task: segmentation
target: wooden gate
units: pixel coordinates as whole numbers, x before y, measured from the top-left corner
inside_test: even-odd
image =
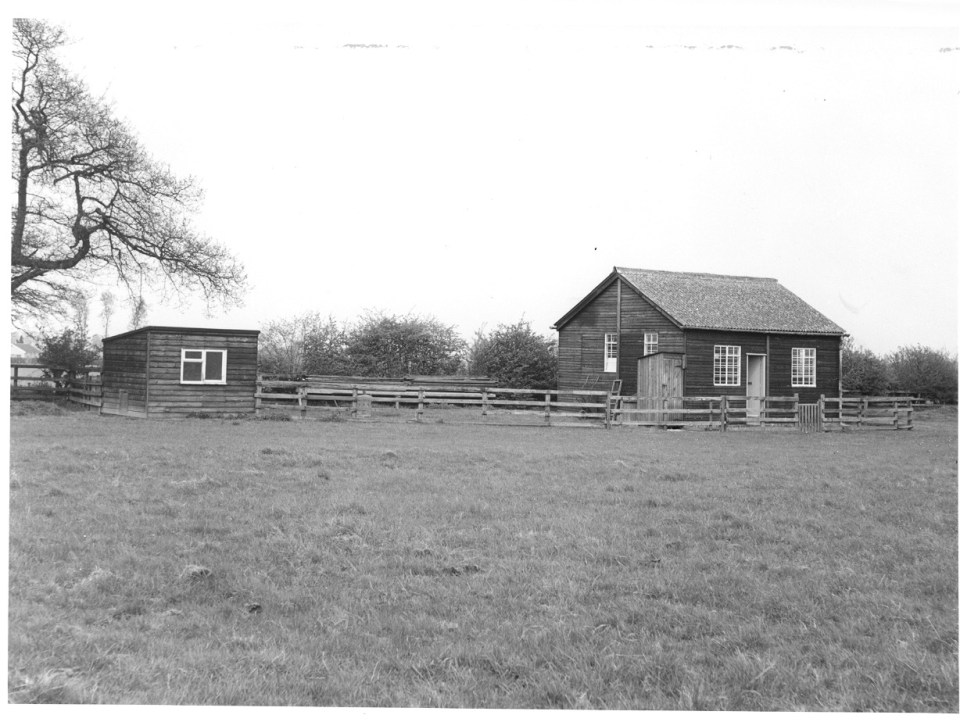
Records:
[[[799,429],[804,433],[813,432],[818,432],[822,430],[820,404],[816,403],[812,404],[798,404]]]

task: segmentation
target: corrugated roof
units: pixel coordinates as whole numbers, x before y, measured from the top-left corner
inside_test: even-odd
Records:
[[[753,277],[662,271],[616,267],[616,272],[680,325],[687,328],[756,332],[808,334],[845,334],[844,330],[783,286],[776,279]]]

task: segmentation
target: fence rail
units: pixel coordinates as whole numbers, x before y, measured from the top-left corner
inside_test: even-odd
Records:
[[[724,431],[739,427],[795,428],[804,431],[913,429],[915,398],[899,396],[875,397],[820,397],[817,403],[799,403],[799,396],[763,397],[752,396],[640,397],[592,389],[562,390],[522,389],[487,385],[485,378],[477,386],[425,384],[411,385],[411,380],[397,379],[386,383],[338,381],[333,376],[299,381],[257,378],[254,403],[257,416],[269,411],[294,412],[304,419],[310,410],[336,409],[357,417],[369,417],[374,408],[388,406],[414,413],[417,421],[438,410],[461,409],[461,420],[507,421],[520,416],[549,425],[632,426],[662,428],[697,427]],[[102,378],[88,375],[67,381],[63,388],[11,386],[11,398],[66,398],[74,403],[98,409],[102,407]]]
[[[913,430],[913,406],[920,400],[914,398],[894,396],[882,397],[845,397],[829,398],[822,396],[820,400],[821,424],[825,429],[833,428],[846,429],[874,429]]]
[[[67,384],[67,396],[71,402],[98,408],[102,407],[102,381],[98,378],[94,379],[90,378],[80,378],[71,380]]]
[[[584,424],[595,425],[609,423],[609,392],[596,390],[569,392],[556,390],[522,389],[482,385],[473,386],[456,383],[449,385],[409,385],[396,380],[380,383],[337,382],[326,378],[301,381],[276,381],[260,378],[257,387],[255,405],[257,414],[272,411],[298,412],[301,418],[305,418],[309,410],[324,407],[342,408],[355,417],[369,416],[374,408],[386,406],[414,411],[416,420],[422,421],[429,411],[457,408],[473,412],[468,417],[483,421],[502,420],[506,417],[538,417],[551,426],[559,421],[564,425]]]
[[[797,395],[784,397],[734,396],[725,395],[716,397],[656,397],[618,396],[613,399],[612,423],[619,425],[659,427],[663,428],[700,427],[723,430],[736,426],[790,426],[797,427],[799,423],[799,399]]]

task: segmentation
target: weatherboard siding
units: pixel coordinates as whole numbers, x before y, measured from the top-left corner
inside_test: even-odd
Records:
[[[772,395],[786,395],[799,394],[799,403],[816,403],[821,395],[833,398],[839,395],[840,385],[840,338],[827,336],[810,336],[770,335],[770,357],[768,371]],[[816,348],[816,387],[791,387],[792,348]]]
[[[210,329],[180,329],[165,327],[148,327],[104,340],[104,377],[103,387],[104,409],[106,413],[122,413],[119,403],[120,390],[128,391],[128,415],[162,416],[167,415],[182,416],[191,413],[223,414],[252,413],[255,408],[258,333]],[[227,354],[225,384],[184,384],[180,382],[182,349],[203,350],[224,350]]]
[[[583,308],[561,329],[558,364],[558,386],[563,389],[578,389],[608,387],[618,374],[604,372],[604,335],[617,332],[617,283],[611,283],[589,304]]]
[[[637,362],[643,356],[644,333],[658,332],[659,351],[684,353],[684,333],[674,323],[627,284],[623,283],[620,296],[619,343],[618,373],[603,372],[605,334],[618,332],[616,278],[559,330],[559,355],[558,384],[561,389],[575,389],[590,385],[609,386],[617,377],[623,381],[622,394],[635,394],[637,387]]]
[[[104,344],[102,372],[102,412],[107,413],[121,413],[121,396],[126,393],[126,409],[131,412],[146,413],[146,407],[148,350],[146,337],[129,336],[118,340],[114,343]]]
[[[241,335],[156,332],[151,334],[150,381],[150,395],[148,407],[149,414],[230,413],[253,413],[257,368],[257,336]],[[227,354],[226,384],[181,384],[181,353],[182,349],[203,350],[225,350]]]
[[[746,395],[746,354],[767,354],[767,334],[688,330],[686,334],[686,368],[684,374],[684,395],[691,396]],[[716,345],[740,346],[740,383],[736,386],[718,386],[714,384],[713,366],[714,358],[714,349]],[[768,361],[768,382],[770,377]],[[772,388],[770,395],[782,395],[772,393]]]
[[[621,302],[621,318],[620,377],[623,381],[622,392],[628,395],[637,394],[638,372],[638,360],[643,357],[644,341],[644,333],[658,333],[659,352],[684,353],[684,341],[683,332],[658,309],[624,282]]]

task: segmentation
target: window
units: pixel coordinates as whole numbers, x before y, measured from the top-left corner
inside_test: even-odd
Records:
[[[615,333],[606,333],[604,343],[604,372],[617,372],[618,348],[618,335]]]
[[[658,332],[648,332],[644,334],[644,348],[643,352],[644,356],[659,352],[658,351]]]
[[[797,387],[812,387],[816,386],[816,348],[792,348],[791,373],[791,385]]]
[[[714,386],[740,386],[740,365],[741,347],[716,345],[714,349]]]
[[[226,384],[225,373],[227,354],[226,350],[201,350],[181,349],[181,384]]]

